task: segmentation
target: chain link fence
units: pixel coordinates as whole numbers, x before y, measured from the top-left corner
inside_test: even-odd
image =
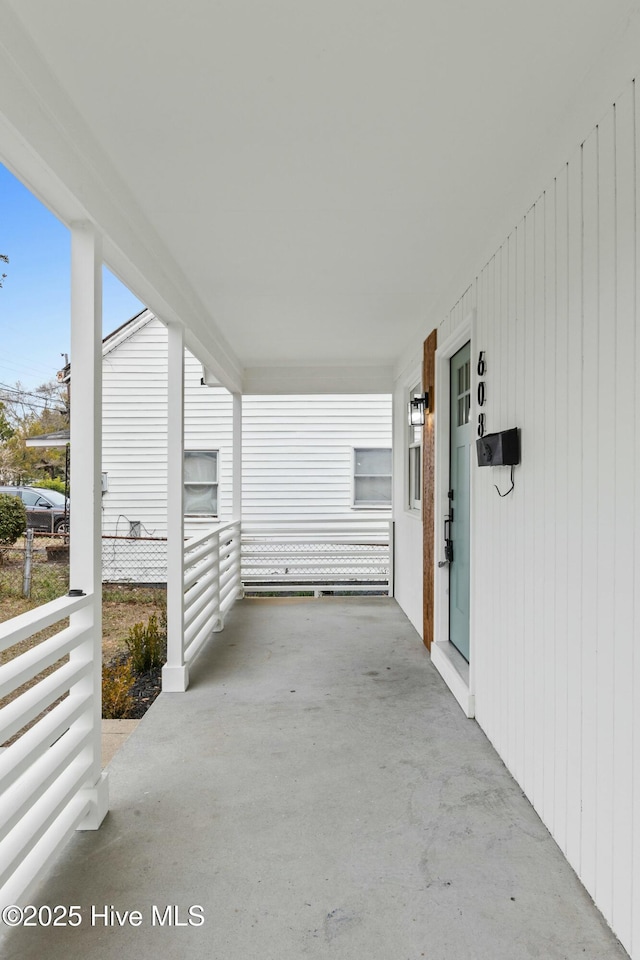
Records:
[[[389,575],[389,553],[387,544],[303,543],[281,543],[268,541],[256,542],[247,541],[244,551],[243,574],[247,581],[278,580],[284,581],[288,577],[331,580],[347,579],[354,582],[361,581],[387,584]]]
[[[33,540],[30,558],[26,538],[12,546],[0,547],[0,596],[29,597],[43,603],[65,594],[69,587],[69,551],[68,536],[55,536],[48,534],[36,534]],[[164,538],[102,536],[103,582],[107,584],[128,584],[140,586],[165,586],[167,579],[167,542]]]
[[[320,531],[285,532],[268,530],[243,530],[242,549],[242,578],[248,592],[283,591],[289,589],[326,589],[342,591],[350,589],[360,592],[388,592],[392,581],[392,553],[388,534],[382,537],[379,530],[368,540],[359,530],[357,535],[338,536]],[[167,586],[167,539],[163,537],[135,537],[102,535],[102,583],[140,586]],[[68,590],[69,576],[68,538],[39,533],[34,537],[30,573],[32,598],[44,602],[62,595]],[[22,595],[29,564],[24,542],[19,542],[16,546],[0,548],[0,594]]]
[[[167,539],[160,537],[131,537],[102,535],[102,578],[104,583],[146,585],[165,585],[167,581]]]
[[[317,595],[325,593],[358,593],[393,594],[393,530],[388,520],[330,518],[318,520],[287,520],[243,523],[242,548],[242,579],[246,595],[271,593],[312,592]]]
[[[68,537],[36,533],[29,548],[27,537],[10,547],[6,546],[0,547],[0,598],[3,602],[0,619],[8,619],[21,611],[12,607],[12,599],[28,598],[39,603],[45,603],[67,593],[69,586],[69,560]]]

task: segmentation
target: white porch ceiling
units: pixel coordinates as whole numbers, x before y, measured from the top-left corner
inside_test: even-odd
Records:
[[[640,63],[639,3],[623,0],[373,0],[161,0],[0,0],[0,24],[12,12],[27,33],[16,53],[5,33],[4,50],[73,146],[76,168],[66,184],[72,192],[81,183],[85,208],[100,222],[99,205],[91,206],[101,184],[127,188],[126,221],[133,234],[155,245],[155,266],[147,280],[194,332],[206,360],[215,357],[220,370],[268,384],[271,367],[281,382],[286,368],[341,368],[371,366],[379,383],[381,369],[399,369],[406,351],[428,334],[457,288],[534,199]],[[132,242],[127,248],[116,225],[103,224],[113,250],[128,251],[111,264],[143,299],[151,299],[136,277],[146,269]],[[64,182],[67,169],[42,140],[34,147]],[[33,129],[12,115],[12,124],[29,143]]]

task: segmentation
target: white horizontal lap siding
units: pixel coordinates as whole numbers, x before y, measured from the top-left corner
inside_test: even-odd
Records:
[[[189,351],[185,351],[185,450],[218,450],[218,503],[219,517],[224,520],[232,519],[232,395],[223,388],[209,387],[201,384],[202,374],[202,365]],[[185,534],[196,534],[204,526],[211,524],[212,518],[189,518],[185,519]]]
[[[353,509],[353,448],[391,448],[391,398],[383,396],[248,396],[243,398],[243,518],[248,519],[335,516],[354,518],[389,515],[389,511]]]
[[[103,534],[128,535],[130,521],[141,521],[143,536],[166,536],[166,515],[167,347],[166,327],[154,318],[105,354],[103,362],[103,469],[108,475],[108,492],[102,496],[103,518]]]
[[[353,509],[353,449],[360,447],[391,447],[391,405],[389,396],[275,397],[244,397],[243,408],[243,507],[246,518],[313,516],[377,517],[388,515],[390,511]],[[148,534],[166,534],[166,377],[167,339],[165,327],[154,317],[109,351],[104,361],[104,469],[109,473],[109,491],[103,498],[105,532],[127,534],[130,520],[140,520]],[[232,516],[232,398],[224,389],[202,386],[202,364],[187,351],[185,355],[185,449],[190,450],[219,450],[219,516],[225,520]],[[211,522],[209,518],[187,518],[184,525],[188,534]]]
[[[166,536],[167,433],[167,330],[159,320],[153,318],[106,354],[103,364],[103,467],[109,474],[109,491],[103,497],[103,533],[128,534],[130,520],[139,520],[143,525],[143,535]],[[185,350],[185,448],[193,450],[219,450],[219,509],[221,518],[231,518],[231,397],[225,390],[201,385],[202,367],[193,355]],[[195,533],[204,524],[213,522],[211,518],[188,518],[185,522],[186,534]]]
[[[474,349],[486,351],[487,431],[521,428],[522,463],[515,471],[515,491],[499,500],[494,485],[507,489],[508,468],[474,469],[473,569],[475,614],[473,623],[476,717],[521,785],[627,950],[640,958],[640,655],[635,651],[640,635],[640,340],[637,311],[638,273],[639,119],[635,88],[632,84],[509,236],[439,328],[442,340],[477,307]]]

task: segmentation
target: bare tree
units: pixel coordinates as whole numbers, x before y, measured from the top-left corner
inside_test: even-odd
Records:
[[[5,425],[4,436],[0,436],[0,482],[21,483],[44,477],[59,478],[64,477],[65,465],[65,453],[63,448],[28,448],[25,441],[30,437],[56,432],[69,427],[69,414],[66,389],[59,383],[54,381],[40,385],[32,391],[25,390],[19,382],[12,387],[0,387],[0,426]]]

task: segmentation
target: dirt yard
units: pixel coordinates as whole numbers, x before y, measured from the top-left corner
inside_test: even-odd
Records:
[[[65,594],[69,588],[69,569],[66,563],[48,561],[44,548],[38,549],[34,555],[31,598],[26,600],[22,595],[23,569],[23,550],[19,545],[5,553],[4,562],[0,563],[0,623]],[[108,660],[124,649],[124,640],[129,630],[135,623],[146,622],[152,613],[159,615],[165,603],[166,593],[162,588],[121,585],[106,585],[103,589],[103,659]],[[37,637],[40,641],[58,630],[55,626],[48,632],[44,631]]]
[[[46,549],[38,545],[33,556],[31,598],[26,600],[22,595],[24,551],[19,543],[14,549],[3,550],[0,565],[0,623],[66,594],[69,588],[69,569],[67,563],[48,559]],[[125,639],[131,627],[137,623],[146,624],[151,614],[156,614],[160,620],[166,601],[166,592],[163,588],[122,585],[108,585],[103,588],[103,619],[102,644],[103,664],[126,650]],[[66,624],[62,622],[42,631],[25,641],[0,652],[0,665],[19,655],[60,630]],[[0,707],[64,662],[65,658],[56,663],[12,695],[0,701]]]

